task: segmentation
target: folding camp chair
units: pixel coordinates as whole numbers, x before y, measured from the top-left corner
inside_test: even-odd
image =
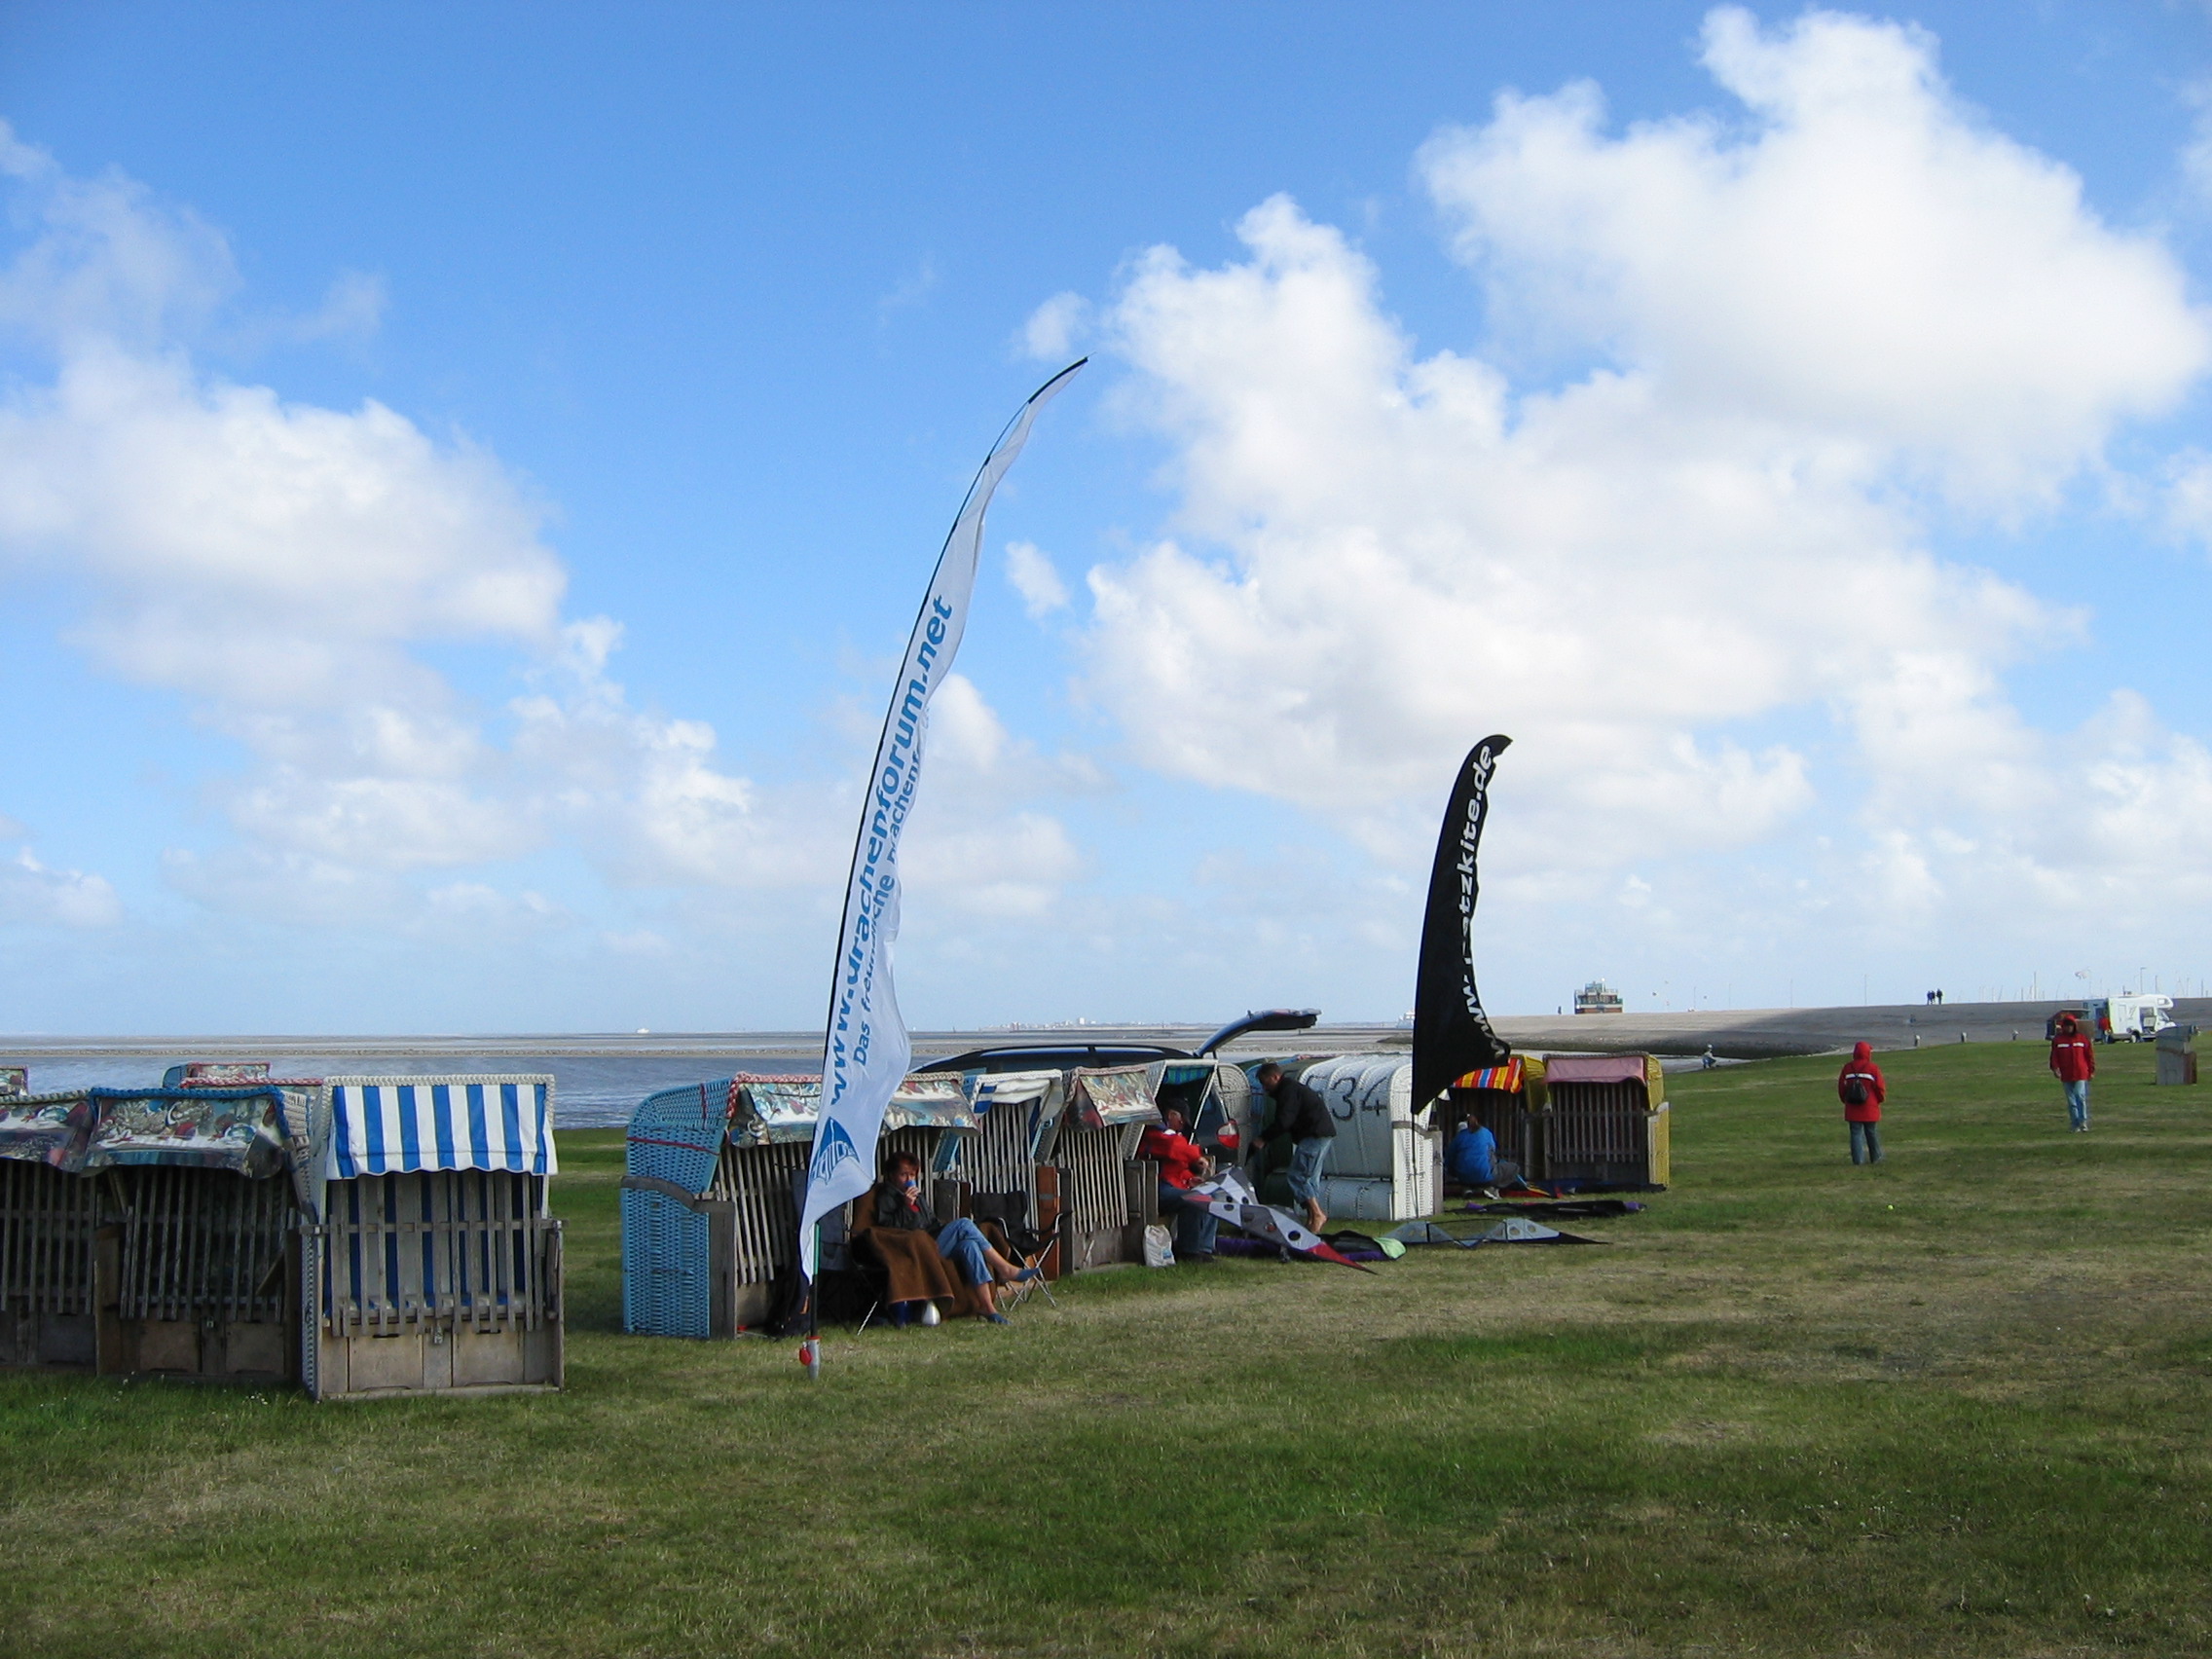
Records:
[[[968,1202],[971,1215],[1000,1254],[1019,1269],[1038,1269],[1037,1276],[1000,1288],[1004,1306],[1020,1307],[1033,1292],[1041,1290],[1049,1304],[1057,1309],[1057,1303],[1041,1270],[1051,1243],[1029,1230],[1027,1219],[1030,1199],[1026,1193],[972,1195]]]

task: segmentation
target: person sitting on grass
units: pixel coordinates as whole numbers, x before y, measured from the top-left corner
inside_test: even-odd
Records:
[[[1487,1191],[1494,1198],[1499,1187],[1518,1183],[1523,1175],[1518,1161],[1497,1159],[1495,1137],[1477,1114],[1471,1113],[1458,1126],[1448,1147],[1448,1165],[1455,1178],[1463,1186]]]
[[[1207,1155],[1185,1133],[1185,1121],[1179,1109],[1163,1109],[1161,1124],[1146,1128],[1137,1155],[1159,1165],[1159,1199],[1161,1217],[1171,1219],[1174,1228],[1176,1256],[1179,1263],[1204,1264],[1214,1259],[1219,1222],[1206,1200],[1191,1198],[1187,1189],[1209,1172]]]
[[[1877,1128],[1887,1091],[1882,1074],[1872,1058],[1870,1045],[1862,1040],[1856,1045],[1852,1056],[1839,1073],[1838,1089],[1848,1126],[1853,1163],[1857,1164],[1878,1162],[1884,1160]]]
[[[998,1287],[1039,1278],[1039,1269],[1014,1267],[993,1248],[974,1221],[964,1217],[940,1224],[923,1202],[920,1194],[921,1164],[911,1154],[893,1154],[886,1176],[877,1191],[873,1220],[876,1229],[895,1231],[918,1231],[931,1236],[943,1260],[957,1267],[976,1291],[983,1309],[979,1317],[996,1324],[1009,1324],[996,1303]],[[895,1326],[905,1326],[916,1305],[903,1301],[892,1304],[892,1321]]]

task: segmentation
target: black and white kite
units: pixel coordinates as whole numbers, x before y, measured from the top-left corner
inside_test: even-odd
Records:
[[[1260,1201],[1241,1169],[1234,1167],[1213,1179],[1193,1184],[1188,1194],[1206,1199],[1210,1213],[1255,1238],[1313,1259],[1370,1272],[1364,1265],[1348,1259],[1327,1241],[1281,1211]]]

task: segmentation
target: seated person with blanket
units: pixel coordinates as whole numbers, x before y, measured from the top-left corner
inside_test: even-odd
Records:
[[[892,1156],[885,1178],[873,1191],[869,1219],[871,1243],[890,1273],[893,1325],[904,1326],[921,1303],[959,1297],[944,1268],[955,1264],[980,1309],[977,1316],[997,1324],[1009,1323],[996,1305],[997,1286],[1039,1278],[1038,1269],[1014,1267],[991,1245],[975,1222],[964,1217],[940,1224],[922,1200],[920,1190],[921,1165],[910,1154],[899,1153]]]
[[[1209,1173],[1207,1155],[1185,1133],[1185,1122],[1179,1109],[1165,1108],[1161,1125],[1146,1128],[1138,1149],[1138,1157],[1159,1164],[1159,1199],[1161,1216],[1174,1224],[1176,1257],[1179,1262],[1205,1263],[1213,1259],[1219,1223],[1206,1200],[1191,1198],[1187,1189]]]
[[[1499,1186],[1519,1183],[1523,1176],[1517,1161],[1498,1159],[1494,1136],[1477,1114],[1462,1121],[1448,1146],[1448,1167],[1455,1178],[1464,1186],[1493,1191]]]

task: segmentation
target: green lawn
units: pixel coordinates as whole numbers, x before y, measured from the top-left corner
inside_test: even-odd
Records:
[[[0,1495],[11,1573],[0,1599],[0,1651],[47,1655],[1095,1654],[2184,1654],[2212,1652],[2211,1268],[2212,1089],[2154,1089],[2149,1050],[2105,1051],[2092,1135],[2073,1136],[2035,1043],[1891,1055],[1886,1165],[1850,1166],[1828,1061],[1779,1061],[1673,1080],[1676,1187],[1641,1215],[1586,1227],[1612,1246],[1419,1253],[1375,1274],[1258,1263],[1083,1275],[1002,1329],[830,1334],[823,1381],[808,1384],[788,1343],[690,1344],[619,1335],[614,1133],[565,1135],[558,1204],[571,1221],[570,1387],[565,1395],[314,1406],[296,1396],[18,1376],[0,1379]]]

